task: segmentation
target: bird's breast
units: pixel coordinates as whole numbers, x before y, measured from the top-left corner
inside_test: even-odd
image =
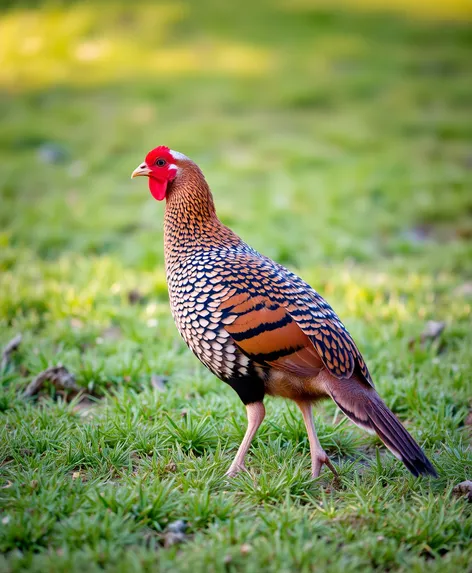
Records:
[[[219,308],[226,297],[231,296],[235,289],[225,281],[224,268],[216,269],[214,263],[223,262],[223,257],[218,255],[210,256],[203,253],[199,256],[188,257],[185,261],[167,265],[167,277],[171,310],[176,325],[185,342],[203,364],[222,380],[228,380],[237,376],[246,376],[249,366],[249,359],[237,349],[225,327],[229,322],[223,319],[223,313]]]

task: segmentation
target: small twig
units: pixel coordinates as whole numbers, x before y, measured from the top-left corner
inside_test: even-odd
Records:
[[[51,382],[57,390],[69,390],[75,393],[79,393],[82,389],[76,384],[75,378],[63,365],[59,365],[50,367],[37,375],[28,386],[25,391],[23,397],[30,397],[38,393],[47,381]]]
[[[9,341],[3,350],[1,362],[0,367],[0,371],[4,371],[8,365],[12,354],[18,349],[20,344],[22,340],[22,334],[17,334],[14,338]]]

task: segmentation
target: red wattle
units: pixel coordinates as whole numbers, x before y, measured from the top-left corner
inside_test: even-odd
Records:
[[[161,201],[165,199],[166,195],[167,181],[161,181],[156,179],[152,177],[149,177],[149,188],[152,195],[156,200]]]

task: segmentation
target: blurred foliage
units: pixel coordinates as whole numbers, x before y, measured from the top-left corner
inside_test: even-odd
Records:
[[[150,147],[163,142],[196,158],[210,178],[222,216],[259,247],[288,263],[301,264],[324,258],[366,260],[400,251],[435,252],[438,241],[456,242],[471,235],[470,156],[470,26],[463,24],[424,24],[376,15],[333,11],[326,8],[281,4],[275,9],[262,2],[242,10],[205,1],[197,4],[143,4],[77,3],[63,9],[13,10],[2,16],[0,80],[2,84],[0,147],[4,158],[0,178],[4,206],[0,219],[7,244],[25,241],[41,256],[51,257],[68,248],[88,252],[119,252],[127,263],[151,266],[163,260],[152,238],[157,208],[142,210],[143,195],[126,180],[130,169]],[[260,213],[269,205],[272,223],[261,228]],[[240,207],[236,218],[232,198],[236,189]]]

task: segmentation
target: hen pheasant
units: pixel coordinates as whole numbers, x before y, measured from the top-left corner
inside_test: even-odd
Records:
[[[211,191],[199,167],[184,155],[161,145],[149,152],[144,161],[131,176],[148,176],[150,192],[156,200],[166,199],[164,226],[166,272],[172,314],[179,331],[188,346],[205,366],[235,390],[247,409],[248,425],[244,438],[228,471],[230,476],[245,468],[244,460],[251,442],[265,415],[264,395],[279,396],[293,400],[301,411],[309,438],[313,477],[319,476],[323,463],[336,472],[317,437],[313,423],[312,403],[329,396],[353,422],[368,431],[376,433],[391,452],[404,463],[411,473],[436,475],[436,471],[421,449],[377,394],[367,367],[351,336],[328,303],[312,288],[292,272],[251,248],[217,218]]]

